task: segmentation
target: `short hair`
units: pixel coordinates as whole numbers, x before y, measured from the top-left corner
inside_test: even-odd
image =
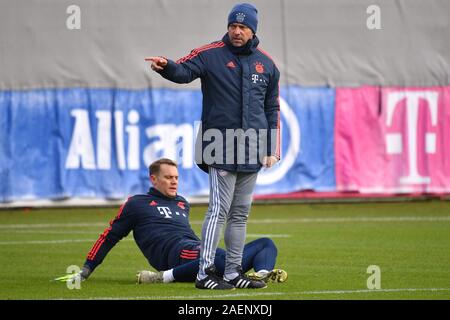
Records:
[[[153,175],[157,175],[160,171],[160,168],[162,164],[165,164],[177,167],[177,163],[174,161],[170,159],[166,158],[161,158],[161,159],[154,161],[149,167],[149,176]]]

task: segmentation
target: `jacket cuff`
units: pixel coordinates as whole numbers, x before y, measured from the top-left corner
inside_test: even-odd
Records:
[[[168,63],[167,64],[162,71],[156,71],[163,76],[173,73],[173,69],[174,71],[176,67],[176,63],[173,61],[169,59],[165,58],[166,59]]]
[[[86,268],[88,270],[85,270],[89,272],[89,274],[92,273],[97,266],[97,262],[96,264],[94,261],[90,260],[86,260],[83,267],[83,272]]]

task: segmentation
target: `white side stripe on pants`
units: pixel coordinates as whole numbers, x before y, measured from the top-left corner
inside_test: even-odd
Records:
[[[214,167],[210,167],[211,184],[212,194],[212,204],[211,215],[209,219],[205,234],[204,246],[203,255],[202,257],[204,261],[203,267],[206,268],[212,265],[211,257],[212,253],[212,248],[214,241],[217,223],[219,217],[220,211],[220,196],[218,188],[218,184],[217,171]]]

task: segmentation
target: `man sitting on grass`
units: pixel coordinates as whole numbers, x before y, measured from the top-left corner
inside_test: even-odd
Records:
[[[56,279],[62,281],[73,281],[74,277],[79,277],[83,280],[87,279],[115,245],[132,231],[135,241],[151,266],[159,272],[141,271],[136,275],[138,283],[194,282],[199,268],[200,239],[196,236],[189,223],[189,215],[190,205],[187,200],[177,194],[178,184],[178,173],[177,164],[171,160],[163,158],[156,161],[149,166],[149,174],[152,186],[147,194],[132,196],[122,205],[116,217],[110,223],[110,225],[100,236],[88,254],[81,272],[75,275],[69,275]],[[242,288],[265,288],[267,282],[284,282],[287,278],[287,272],[281,269],[274,269],[277,255],[277,249],[273,241],[268,238],[260,238],[245,245],[242,262],[241,279],[237,284],[225,289]],[[218,247],[214,261],[215,267],[211,269],[209,276],[212,280],[203,289],[224,289],[220,287],[225,265],[226,252]],[[254,272],[244,275],[253,268]]]

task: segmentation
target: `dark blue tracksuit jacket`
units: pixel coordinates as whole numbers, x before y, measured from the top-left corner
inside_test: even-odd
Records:
[[[200,239],[196,236],[189,223],[189,215],[190,205],[183,197],[179,196],[172,198],[166,197],[154,188],[150,188],[148,194],[131,196],[121,207],[117,216],[110,222],[110,226],[100,236],[88,254],[85,265],[93,271],[103,260],[116,243],[133,231],[133,236],[138,246],[151,265],[158,270],[167,270],[177,265],[181,249],[200,245]],[[197,259],[193,255],[190,259]]]
[[[259,143],[253,146],[258,147],[257,154],[280,156],[279,135],[280,124],[279,109],[279,81],[280,73],[271,58],[262,50],[258,47],[259,41],[256,36],[243,47],[234,47],[230,42],[227,33],[222,40],[193,50],[190,54],[180,59],[176,62],[169,60],[167,66],[159,73],[165,78],[177,83],[188,83],[197,78],[201,78],[201,87],[203,96],[202,123],[202,137],[207,129],[218,129],[223,135],[223,154],[214,159],[220,159],[211,163],[206,162],[196,153],[196,161],[200,168],[207,172],[207,164],[220,169],[238,172],[257,172],[261,167],[260,156],[253,164],[248,142],[245,146],[245,162],[237,160],[239,146],[236,141],[226,144],[226,129],[241,129],[245,132],[249,129],[253,129],[257,133],[267,130],[267,139],[263,138],[267,143]],[[202,153],[210,142],[206,137],[201,139]],[[233,149],[234,158],[226,158],[226,153]],[[275,129],[273,136],[270,129]]]

